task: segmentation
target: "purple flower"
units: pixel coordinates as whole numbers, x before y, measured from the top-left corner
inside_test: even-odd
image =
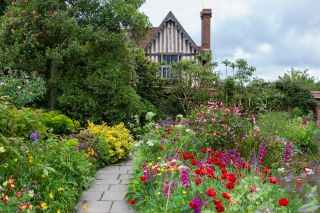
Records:
[[[33,145],[38,145],[40,143],[36,140],[34,140]]]
[[[33,140],[37,139],[39,137],[39,133],[38,132],[34,132],[30,134],[30,139]]]
[[[265,148],[265,144],[261,144],[260,146],[259,157],[259,162],[261,166],[263,164],[263,160],[265,155],[265,150],[266,152]]]
[[[85,147],[85,144],[84,143],[80,143],[80,147],[83,148]]]
[[[174,181],[169,184],[167,184],[166,180],[163,185],[164,189],[163,192],[165,197],[168,198],[169,198],[170,195],[173,194],[174,189],[175,181]]]
[[[286,141],[284,153],[284,157],[283,161],[286,165],[288,163],[291,157],[291,143],[288,141]]]
[[[73,149],[74,151],[78,151],[78,147],[74,147]]]
[[[180,175],[182,186],[183,184],[186,188],[190,188],[189,179],[188,172],[187,170],[183,170],[181,173],[181,177]]]
[[[193,198],[192,202],[195,204],[194,213],[200,213],[201,211],[201,206],[202,206],[200,197],[198,196],[194,198]]]

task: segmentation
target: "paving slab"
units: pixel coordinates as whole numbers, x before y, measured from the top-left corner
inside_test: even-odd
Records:
[[[78,213],[105,213],[110,211],[112,203],[111,201],[86,201],[88,202],[83,201],[78,204]]]
[[[99,201],[101,199],[103,192],[92,192],[86,191],[82,193],[81,198],[82,201]]]
[[[114,201],[111,208],[110,213],[129,213],[134,212],[128,205],[125,201]]]
[[[126,202],[125,197],[128,190],[128,186],[132,172],[132,156],[129,156],[127,160],[116,164],[110,165],[98,170],[96,175],[96,179],[92,182],[90,188],[82,193],[80,200],[77,206],[77,213],[129,213],[134,212],[130,205]]]
[[[110,180],[119,179],[117,178],[121,175],[119,174],[109,174],[99,173],[101,174],[97,174],[96,177],[97,180]]]
[[[86,191],[99,192],[108,191],[111,185],[103,184],[105,185],[92,184],[88,190]]]

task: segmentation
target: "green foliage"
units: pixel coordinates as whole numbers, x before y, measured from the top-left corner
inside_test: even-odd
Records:
[[[28,137],[31,132],[36,131],[41,133],[46,132],[47,128],[39,119],[41,111],[39,110],[34,110],[27,108],[18,109],[10,104],[4,97],[0,97],[0,130],[1,134],[7,137]]]
[[[260,129],[260,134],[264,137],[268,137],[269,139],[273,139],[278,136],[283,137],[286,131],[286,126],[290,118],[290,114],[287,112],[269,112],[271,113],[266,113],[258,115],[258,120],[257,122]]]
[[[44,135],[42,135],[34,141],[14,138],[6,138],[0,135],[0,146],[4,146],[5,150],[4,156],[1,156],[0,179],[1,184],[10,178],[15,180],[15,189],[6,195],[13,201],[9,206],[4,207],[2,202],[0,202],[0,209],[7,208],[9,212],[17,212],[22,201],[13,199],[18,192],[24,197],[29,197],[28,203],[33,205],[33,209],[38,212],[46,209],[40,206],[45,203],[50,212],[57,212],[58,210],[65,212],[73,210],[77,202],[78,195],[84,187],[88,187],[90,181],[93,177],[94,171],[87,158],[80,152],[74,151],[72,147],[67,146],[57,138],[47,135],[46,139],[42,139]],[[6,140],[10,141],[10,145],[6,145],[2,142]]]
[[[146,31],[148,24],[147,17],[138,11],[143,1],[139,0],[103,1],[98,0],[86,1],[64,1],[52,0],[38,1],[32,0],[30,1],[17,1],[9,7],[7,13],[1,18],[0,37],[0,64],[14,70],[22,70],[28,73],[36,71],[46,77],[48,88],[48,96],[50,108],[57,107],[73,118],[83,121],[88,119],[99,122],[106,121],[110,123],[127,120],[133,115],[138,114],[144,110],[144,106],[130,83],[131,69],[129,57],[130,45],[130,36],[138,39]]]
[[[52,112],[41,113],[40,118],[40,120],[46,127],[51,128],[52,128],[52,133],[57,134],[65,134],[72,133],[70,132],[80,125],[78,121],[73,121],[68,117],[56,111],[50,111]]]
[[[288,105],[288,109],[291,110],[295,107],[298,107],[302,109],[305,114],[308,114],[313,108],[315,104],[315,101],[313,96],[310,91],[306,88],[300,85],[295,82],[288,79],[280,79],[274,84],[276,84],[276,88],[284,94],[284,102],[287,107]]]
[[[91,160],[91,162],[95,164],[97,168],[102,167],[108,164],[109,164],[110,158],[109,152],[110,146],[105,140],[103,137],[94,135],[90,133],[87,131],[81,131],[81,132],[73,137],[77,139],[76,148],[77,146],[80,151],[84,151],[85,155]]]
[[[235,106],[232,108],[225,107],[222,103],[218,102],[212,102],[207,106],[203,106],[194,110],[194,111],[191,115],[191,123],[194,130],[196,130],[197,136],[200,141],[205,141],[207,145],[214,147],[219,150],[233,149],[237,149],[246,138],[248,132],[252,127],[249,121],[245,118],[241,117],[239,109]]]
[[[314,138],[316,134],[316,127],[314,123],[315,122],[309,122],[306,120],[301,119],[303,118],[297,118],[292,120],[287,124],[286,129],[285,136],[295,144],[296,144],[298,148],[305,152],[318,152],[317,148],[316,141],[313,141]]]
[[[91,134],[102,137],[105,141],[105,142],[109,144],[110,150],[109,148],[110,163],[114,163],[127,157],[131,150],[134,142],[133,138],[128,129],[125,127],[123,123],[113,126],[107,126],[105,123],[100,125],[95,125],[94,123],[90,122],[89,121],[88,126],[88,127],[86,131]]]
[[[38,77],[26,76],[22,77],[14,75],[6,75],[0,77],[0,96],[7,96],[11,97],[11,102],[17,106],[21,106],[19,107],[30,105],[37,101],[41,100],[44,96],[46,92],[46,87],[45,82],[42,78]]]

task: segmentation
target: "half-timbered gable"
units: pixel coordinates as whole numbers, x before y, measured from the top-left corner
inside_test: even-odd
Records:
[[[170,65],[174,62],[185,60],[195,60],[195,56],[203,49],[195,43],[185,30],[171,11],[170,11],[162,22],[159,27],[154,27],[149,30],[146,37],[142,43],[142,47],[145,51],[147,56],[153,61],[161,64],[161,78],[169,78],[170,74]],[[209,31],[209,40],[210,38],[210,29]],[[211,15],[211,9],[210,12]]]

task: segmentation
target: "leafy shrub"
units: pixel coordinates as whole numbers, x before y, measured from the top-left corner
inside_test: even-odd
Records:
[[[88,132],[98,136],[102,136],[107,142],[110,146],[109,154],[110,156],[110,163],[114,163],[127,157],[127,156],[131,150],[134,142],[133,138],[130,134],[129,130],[125,127],[123,123],[113,126],[108,126],[107,124],[97,125],[91,122],[88,123],[88,129],[87,127]]]
[[[286,131],[285,136],[290,140],[297,145],[298,148],[304,151],[311,152],[315,152],[317,151],[317,147],[313,140],[316,134],[316,127],[314,123],[315,122],[308,122],[308,121],[301,118],[297,118],[292,120],[291,120],[286,127]]]
[[[38,100],[42,99],[46,93],[46,87],[45,82],[42,78],[38,77],[32,77],[28,76],[22,77],[14,75],[9,75],[7,76],[2,76],[0,79],[0,96],[8,96],[12,98],[11,100],[13,104],[14,104],[18,106],[26,106],[31,104]]]
[[[29,137],[34,140],[19,138],[7,138],[0,135],[0,146],[4,146],[4,150],[5,157],[1,156],[0,177],[1,186],[7,180],[14,179],[15,190],[9,190],[8,194],[1,195],[2,197],[7,196],[12,200],[8,208],[3,202],[0,202],[0,209],[9,208],[10,212],[17,212],[23,203],[27,202],[32,205],[34,210],[38,212],[49,209],[51,213],[56,211],[67,212],[73,210],[78,198],[78,196],[82,189],[88,186],[94,175],[94,168],[84,154],[64,144],[66,143],[53,136],[34,133]],[[19,193],[25,198],[21,200],[13,197]],[[27,197],[30,200],[26,201]]]
[[[287,112],[272,112],[268,113],[264,113],[259,115],[257,121],[257,126],[258,124],[260,130],[260,134],[271,139],[272,139],[278,136],[282,136],[283,137],[285,132],[285,128],[290,117],[290,114]]]
[[[79,122],[78,121],[74,121],[65,115],[55,111],[51,111],[51,112],[42,113],[40,117],[40,120],[46,127],[51,128],[52,128],[54,134],[66,134],[71,133],[71,131],[75,128],[79,126]]]
[[[90,157],[91,161],[97,166],[95,167],[101,167],[108,164],[110,159],[109,152],[110,146],[106,140],[101,136],[97,136],[90,133],[86,131],[82,131],[82,132],[74,136],[74,138],[76,138],[78,143],[76,145],[79,150],[84,152],[87,157]]]
[[[40,132],[44,132],[48,129],[44,125],[40,120],[40,116],[41,112],[40,110],[35,110],[27,108],[18,109],[14,106],[9,103],[5,97],[0,97],[0,133],[5,136],[12,137],[17,136],[28,137],[31,132],[36,131]]]
[[[244,118],[240,116],[240,112],[237,106],[235,106],[232,108],[225,107],[222,102],[212,102],[207,106],[203,106],[195,110],[191,116],[191,124],[196,133],[199,140],[205,142],[209,145],[214,147],[217,149],[234,149],[240,145],[241,141],[245,140],[247,133],[252,127],[249,121]]]

